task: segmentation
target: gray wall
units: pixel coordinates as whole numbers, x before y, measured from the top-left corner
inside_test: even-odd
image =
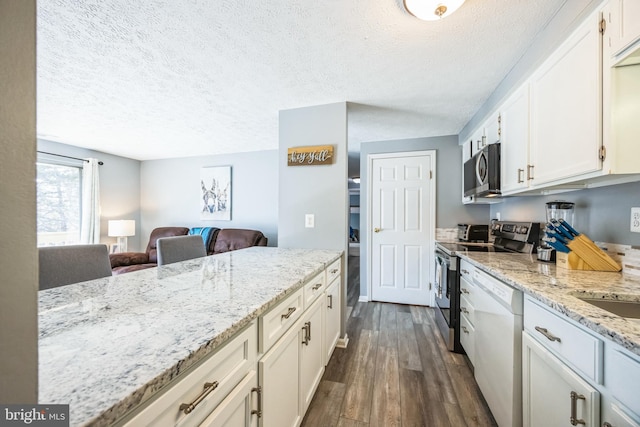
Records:
[[[526,196],[505,198],[502,203],[491,206],[491,217],[495,218],[500,211],[501,219],[546,222],[545,203],[554,200],[563,200],[575,203],[575,228],[586,234],[593,240],[604,242],[640,246],[640,233],[630,233],[630,207],[640,207],[640,183],[630,183],[618,185],[568,192],[551,196]]]
[[[361,177],[360,192],[360,270],[361,297],[367,296],[367,232],[368,226],[367,221],[368,185],[367,181],[368,169],[368,155],[373,154],[411,151],[436,150],[436,228],[453,228],[459,223],[489,223],[489,207],[485,205],[463,205],[461,201],[462,197],[462,173],[461,148],[457,143],[459,138],[455,135],[447,136],[361,143],[360,168]]]
[[[38,266],[36,249],[35,186],[36,135],[36,0],[0,0],[0,103],[0,192],[2,199],[0,206],[0,234],[2,238],[0,246],[0,403],[37,403],[38,357],[37,340],[38,336],[37,315]]]
[[[143,245],[147,244],[149,235],[154,228],[162,226],[183,226],[187,227],[208,226],[223,228],[243,228],[261,230],[268,239],[268,246],[278,246],[278,150],[268,151],[145,161],[141,164],[141,233]],[[231,221],[201,221],[202,197],[200,182],[201,167],[231,166],[232,182],[232,204]]]
[[[346,251],[348,238],[347,209],[347,106],[345,102],[326,105],[309,107],[280,111],[279,134],[280,143],[278,164],[280,168],[278,238],[280,247],[294,247],[332,249]],[[287,166],[287,151],[292,146],[334,145],[334,163],[327,165],[305,166]],[[305,214],[315,214],[315,228],[305,228]]]
[[[99,167],[100,181],[101,219],[101,242],[110,244],[116,242],[116,237],[108,237],[108,220],[115,219],[132,219],[136,221],[136,235],[128,238],[128,251],[138,251],[146,247],[148,236],[141,236],[140,221],[140,161],[78,147],[40,139],[37,141],[38,150],[41,151],[81,158],[93,157],[105,163]]]

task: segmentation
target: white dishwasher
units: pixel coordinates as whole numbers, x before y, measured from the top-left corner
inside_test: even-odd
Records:
[[[523,296],[522,292],[511,287],[481,271],[475,269],[473,279],[478,288],[475,310],[476,329],[475,334],[475,379],[498,425],[503,427],[522,426],[522,362]]]

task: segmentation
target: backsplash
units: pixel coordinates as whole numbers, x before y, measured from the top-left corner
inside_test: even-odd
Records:
[[[617,262],[621,264],[625,273],[640,276],[640,247],[636,246],[618,244],[603,242],[594,242],[597,246],[606,251],[609,256]],[[458,228],[436,228],[436,240],[442,242],[456,242],[458,239]]]
[[[436,240],[443,242],[454,242],[458,241],[458,228],[436,228]]]
[[[602,242],[594,242],[599,247],[605,251],[612,259],[621,264],[625,273],[640,276],[640,248],[636,246],[618,244]]]

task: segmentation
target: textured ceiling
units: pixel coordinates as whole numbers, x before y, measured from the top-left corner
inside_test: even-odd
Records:
[[[360,142],[417,137],[457,134],[493,91],[565,0],[469,0],[454,14],[440,21],[420,21],[404,11],[401,0],[238,0],[234,1],[190,0],[38,0],[38,104],[37,127],[39,137],[141,160],[262,150],[278,148],[278,110],[345,101],[349,101],[349,146],[356,151]]]

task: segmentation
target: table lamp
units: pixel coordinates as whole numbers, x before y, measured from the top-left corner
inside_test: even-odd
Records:
[[[135,236],[135,220],[108,220],[108,236],[113,237],[117,237],[117,253],[127,252],[127,236]]]

